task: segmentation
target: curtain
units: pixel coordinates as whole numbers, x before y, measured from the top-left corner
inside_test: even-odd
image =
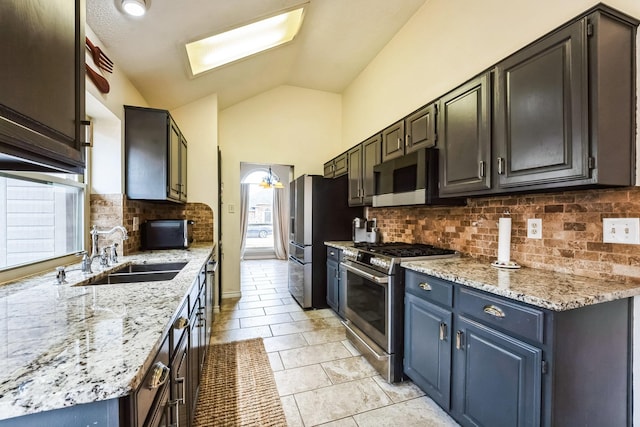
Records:
[[[288,259],[287,253],[288,247],[289,222],[288,219],[288,206],[287,187],[283,189],[273,189],[273,224],[274,246],[274,252],[277,259],[285,260]]]
[[[249,202],[250,184],[245,183],[241,183],[240,200],[240,226],[241,238],[240,259],[243,259],[246,243],[246,239],[247,225]]]

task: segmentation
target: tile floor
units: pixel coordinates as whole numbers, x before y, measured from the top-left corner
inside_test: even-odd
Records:
[[[387,384],[350,343],[345,339],[345,332],[338,316],[330,309],[303,311],[289,294],[287,288],[287,262],[275,260],[253,260],[241,262],[242,298],[222,300],[220,314],[215,318],[212,343],[263,337],[289,426],[333,426],[337,427],[370,426],[459,426],[417,387],[409,381],[396,385]]]

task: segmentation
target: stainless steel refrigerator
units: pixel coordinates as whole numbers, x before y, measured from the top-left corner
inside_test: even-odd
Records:
[[[325,241],[347,241],[352,239],[352,219],[362,215],[362,207],[348,207],[348,181],[346,176],[330,179],[317,175],[302,175],[290,183],[290,229],[288,283],[289,290],[294,299],[304,308],[323,308],[328,307],[326,299],[326,252]]]

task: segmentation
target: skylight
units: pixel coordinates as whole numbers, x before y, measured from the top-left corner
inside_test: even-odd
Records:
[[[299,8],[206,38],[186,44],[186,48],[193,76],[255,54],[291,41],[296,35],[302,23],[304,8]]]

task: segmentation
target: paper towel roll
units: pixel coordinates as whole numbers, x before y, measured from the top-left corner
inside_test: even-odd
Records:
[[[511,230],[511,218],[500,218],[499,221],[498,251],[498,257],[497,262],[503,264],[508,264],[510,260],[510,252]]]

